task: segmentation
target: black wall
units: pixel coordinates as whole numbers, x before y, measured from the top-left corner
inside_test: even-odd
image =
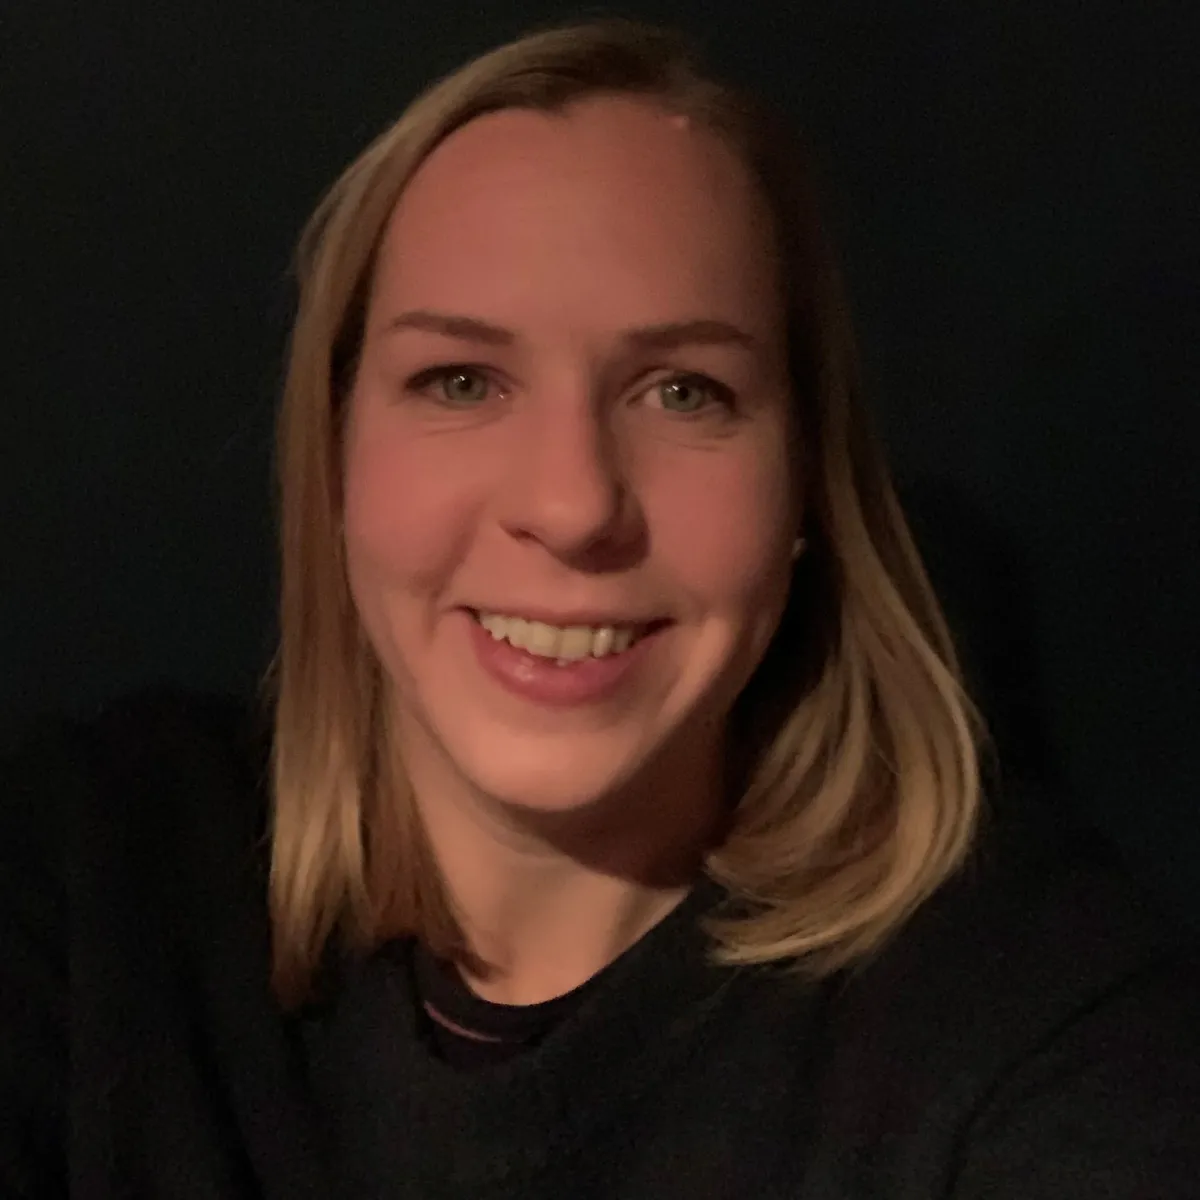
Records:
[[[624,5],[622,13],[678,21],[707,37],[721,66],[771,93],[803,122],[821,157],[855,299],[872,398],[918,528],[1012,763],[1050,779],[1188,919],[1200,920],[1200,703],[1200,491],[1195,463],[1200,452],[1200,16],[1192,4],[863,2],[699,6],[682,1]],[[156,5],[8,2],[0,16],[0,294],[6,316],[0,417],[0,731],[7,739],[32,711],[87,712],[115,694],[161,678],[207,689],[250,690],[271,651],[274,585],[269,441],[290,301],[285,272],[296,232],[324,185],[432,77],[528,24],[581,11],[550,3]]]

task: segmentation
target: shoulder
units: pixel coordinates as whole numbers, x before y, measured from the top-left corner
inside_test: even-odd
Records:
[[[844,1109],[865,1131],[908,1129],[907,1143],[924,1146],[938,1128],[957,1148],[961,1168],[959,1196],[1137,1195],[1139,1172],[1166,1196],[1185,1195],[1200,1164],[1200,964],[1194,935],[1130,877],[1111,848],[1096,836],[1026,818],[991,831],[961,874],[942,889],[875,960],[840,982],[834,1010],[842,1032],[837,1091]]]
[[[0,840],[6,873],[29,895],[54,891],[75,911],[96,892],[109,888],[146,893],[139,880],[171,890],[171,881],[230,868],[232,855],[251,853],[265,839],[269,738],[267,721],[250,702],[159,687],[122,698],[88,720],[39,719],[28,726],[16,749],[0,762],[3,834]]]
[[[1151,893],[1125,870],[1116,851],[1101,838],[1086,831],[1024,816],[987,832],[967,865],[930,900],[872,963],[845,981],[845,999],[864,1013],[887,994],[888,1021],[916,1042],[941,1040],[957,1028],[967,1032],[986,1020],[992,1059],[1030,1048],[1064,1022],[1143,975],[1176,965],[1183,978],[1194,953],[1195,939],[1180,917],[1169,915]]]
[[[0,758],[0,1190],[7,1194],[50,1194],[66,1187],[61,1178],[70,1091],[84,1078],[104,1089],[130,1065],[130,1040],[152,1027],[155,999],[176,994],[175,980],[199,978],[221,933],[254,924],[262,873],[256,848],[263,825],[266,740],[250,707],[239,703],[159,690],[125,699],[87,721],[40,719],[27,723],[16,748]],[[222,950],[223,972],[229,974],[231,956]]]
[[[91,1011],[129,1012],[129,1005],[168,996],[182,1004],[190,983],[207,978],[215,986],[238,970],[257,977],[266,973],[269,743],[265,722],[249,703],[158,688],[122,699],[89,720],[39,722],[0,766],[0,934],[21,950],[5,967],[16,986],[24,972]]]
[[[896,948],[893,970],[931,971],[949,986],[999,1001],[1007,995],[1019,1011],[1035,1008],[1052,1021],[1126,978],[1191,950],[1195,937],[1178,914],[1170,914],[1150,889],[1132,877],[1114,846],[1099,835],[1077,826],[1040,817],[1032,806],[1016,818],[987,830],[966,867],[933,898]]]

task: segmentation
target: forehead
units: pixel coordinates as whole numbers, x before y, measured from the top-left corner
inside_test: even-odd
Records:
[[[558,114],[509,109],[477,118],[447,138],[417,170],[393,212],[379,256],[376,297],[389,304],[441,307],[514,321],[552,318],[616,322],[623,326],[685,316],[721,316],[763,326],[777,320],[777,269],[769,210],[738,156],[715,134],[637,99],[606,97],[576,103]]]

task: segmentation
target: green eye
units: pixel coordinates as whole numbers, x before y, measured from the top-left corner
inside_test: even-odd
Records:
[[[439,382],[439,388],[446,401],[454,405],[475,405],[486,399],[488,382],[480,375],[470,370],[456,369],[442,373]]]
[[[701,378],[677,377],[660,382],[656,387],[659,403],[664,410],[682,415],[692,415],[700,412],[714,401],[714,387]]]
[[[404,385],[405,391],[411,395],[419,395],[447,408],[468,408],[477,407],[487,400],[490,381],[487,372],[468,365],[455,364],[433,367],[420,372],[406,381]]]

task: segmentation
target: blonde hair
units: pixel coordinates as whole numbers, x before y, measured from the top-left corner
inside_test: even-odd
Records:
[[[299,297],[278,431],[281,524],[280,643],[267,681],[273,706],[271,909],[274,987],[285,1003],[302,999],[333,936],[365,948],[398,934],[418,934],[439,954],[464,954],[462,940],[391,746],[383,672],[361,630],[349,593],[341,543],[341,423],[358,353],[377,247],[398,197],[420,163],[448,135],[479,114],[517,106],[557,113],[574,100],[605,92],[642,96],[725,137],[752,170],[771,206],[787,267],[789,335],[806,499],[807,552],[797,566],[790,601],[777,635],[733,713],[736,802],[729,833],[707,863],[709,873],[749,903],[745,915],[711,924],[718,958],[731,964],[792,960],[818,975],[855,962],[872,951],[965,860],[980,815],[979,722],[962,686],[954,648],[862,409],[850,321],[837,268],[823,231],[798,145],[765,109],[703,71],[691,45],[674,31],[609,18],[536,32],[479,57],[429,89],[346,170],[318,206],[301,238],[297,259]]]

